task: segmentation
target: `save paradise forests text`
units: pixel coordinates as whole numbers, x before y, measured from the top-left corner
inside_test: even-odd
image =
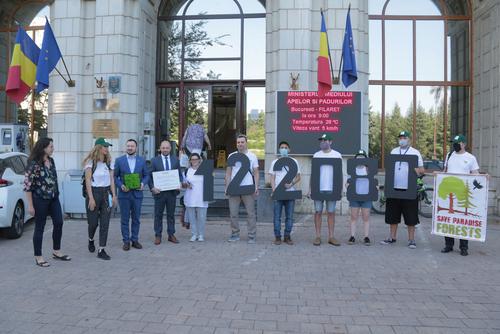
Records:
[[[295,114],[299,114],[301,117],[291,119],[291,128],[293,132],[332,132],[336,133],[340,131],[341,121],[334,115],[342,112],[343,106],[352,106],[354,102],[354,97],[353,92],[328,92],[323,97],[319,97],[317,92],[308,91],[292,92],[287,93],[286,102],[290,112]]]

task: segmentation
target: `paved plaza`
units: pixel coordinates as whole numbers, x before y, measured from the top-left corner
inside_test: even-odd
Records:
[[[457,252],[442,255],[443,238],[430,235],[430,220],[423,220],[417,231],[417,250],[406,248],[406,228],[400,227],[397,244],[388,247],[377,243],[388,235],[382,216],[374,215],[372,219],[372,240],[376,242],[370,248],[361,244],[347,245],[348,233],[347,216],[337,217],[337,234],[344,244],[338,248],[324,243],[319,247],[312,246],[313,230],[311,216],[299,217],[292,237],[297,244],[274,246],[271,223],[258,224],[257,245],[246,244],[246,229],[242,230],[242,241],[232,244],[225,241],[230,231],[228,222],[222,219],[208,222],[205,243],[188,243],[190,232],[179,226],[177,235],[181,242],[178,246],[165,241],[157,247],[153,243],[152,219],[144,219],[141,228],[142,250],[131,249],[128,253],[122,250],[118,218],[111,221],[108,251],[113,260],[103,261],[87,251],[87,225],[85,220],[66,220],[63,233],[63,250],[74,258],[71,262],[57,262],[51,259],[51,224],[47,225],[44,241],[44,254],[51,264],[50,268],[36,267],[32,254],[32,223],[20,240],[0,239],[0,333],[184,333],[209,334],[335,333],[500,333],[500,224],[490,224],[486,243],[470,242],[470,256],[463,257]]]

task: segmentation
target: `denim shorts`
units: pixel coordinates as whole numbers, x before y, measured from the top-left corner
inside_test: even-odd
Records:
[[[323,203],[326,202],[326,209],[327,213],[334,213],[336,208],[336,201],[328,201],[316,200],[314,201],[315,211],[317,213],[322,213],[323,211]]]
[[[349,203],[351,208],[364,208],[371,209],[372,205],[372,201],[350,201]]]

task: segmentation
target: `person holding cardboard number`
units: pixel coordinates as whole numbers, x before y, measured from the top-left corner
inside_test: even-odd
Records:
[[[397,229],[398,225],[401,221],[401,215],[403,215],[404,221],[408,228],[408,248],[412,249],[416,249],[415,234],[415,226],[419,224],[418,211],[418,198],[412,199],[387,198],[385,217],[385,221],[390,227],[390,236],[379,243],[385,245],[390,245],[396,243]],[[413,172],[419,175],[424,174],[423,160],[419,151],[411,146],[410,135],[409,131],[401,131],[398,135],[398,140],[399,146],[392,150],[390,154],[401,155],[416,155],[418,158],[418,167],[413,171],[409,170],[408,163],[404,162],[397,162],[395,167],[394,176],[394,189],[398,191],[406,191],[408,188],[409,173]]]
[[[250,162],[249,170],[245,172],[244,177],[239,186],[248,186],[253,185],[255,190],[253,194],[243,195],[232,195],[228,194],[231,225],[232,234],[228,240],[230,242],[235,242],[240,240],[239,215],[240,202],[244,202],[248,217],[247,223],[248,237],[248,244],[255,244],[256,240],[256,225],[255,202],[255,198],[258,194],[259,174],[258,161],[256,155],[248,150],[247,143],[247,138],[244,134],[239,134],[236,141],[237,147],[237,151],[230,154],[228,158],[228,163],[233,154],[240,153],[246,155]],[[225,187],[226,195],[228,192],[228,186],[238,173],[242,165],[241,161],[237,161],[234,166],[228,166],[226,170],[225,181]]]

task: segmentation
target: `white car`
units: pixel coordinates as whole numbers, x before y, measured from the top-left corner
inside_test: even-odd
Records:
[[[5,230],[7,238],[13,239],[18,238],[22,235],[24,229],[24,225],[31,217],[28,212],[28,203],[23,189],[24,181],[24,174],[27,163],[28,157],[25,153],[12,152],[7,153],[0,153],[0,229]]]

